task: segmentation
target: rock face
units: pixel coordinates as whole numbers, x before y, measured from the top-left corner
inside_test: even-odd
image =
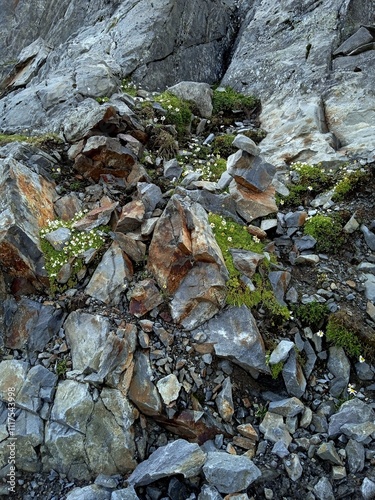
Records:
[[[373,29],[363,28],[373,23],[371,1],[365,1],[360,3],[348,2],[344,5],[338,0],[332,0],[323,7],[319,4],[307,1],[297,4],[292,0],[285,2],[279,8],[268,0],[263,0],[247,13],[236,49],[223,80],[223,84],[230,85],[241,91],[261,97],[263,104],[261,117],[262,125],[269,133],[260,148],[272,162],[280,164],[284,161],[305,160],[314,157],[314,162],[334,157],[338,148],[337,158],[349,151],[372,152],[371,138],[374,134],[373,110],[370,103],[374,98],[374,75],[371,69],[374,60],[373,41]]]

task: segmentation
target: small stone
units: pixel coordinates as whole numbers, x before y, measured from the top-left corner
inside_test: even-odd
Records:
[[[335,480],[339,480],[343,479],[347,476],[345,467],[344,466],[340,466],[334,465],[332,468],[332,479]]]
[[[281,415],[285,417],[294,417],[300,413],[304,410],[304,406],[302,402],[296,397],[291,397],[293,398],[289,398],[277,401],[274,401],[269,404],[268,411]]]
[[[167,405],[174,401],[178,398],[180,390],[182,386],[174,374],[170,374],[163,378],[158,381],[156,385],[161,396],[165,404]]]
[[[289,353],[294,347],[295,343],[287,340],[282,340],[272,352],[270,357],[269,362],[272,365],[281,362],[285,361],[288,357]]]
[[[363,470],[365,462],[365,450],[363,444],[357,442],[351,439],[350,439],[345,449],[347,456],[347,462],[350,473],[354,474]]]
[[[243,150],[247,152],[252,155],[256,156],[259,155],[260,151],[259,147],[255,144],[255,142],[246,136],[242,134],[237,134],[235,138],[232,143],[233,146],[241,150]]]
[[[60,227],[54,231],[45,234],[44,239],[50,243],[54,249],[58,251],[62,251],[71,238],[71,233],[70,229],[64,227]]]
[[[289,455],[290,452],[289,452],[288,448],[283,441],[277,441],[274,445],[271,451],[273,453],[277,455],[278,457],[283,458]]]
[[[245,437],[250,439],[255,442],[259,440],[258,435],[255,429],[254,428],[251,424],[244,424],[237,426],[237,428],[238,432]]]
[[[361,486],[361,493],[363,497],[364,500],[370,500],[375,498],[375,482],[371,480],[368,478],[364,478],[364,479]]]
[[[232,387],[231,383],[230,378],[226,378],[223,383],[222,390],[218,395],[216,399],[216,404],[220,415],[225,422],[230,422],[234,413],[234,407],[232,395]]]
[[[303,470],[300,460],[297,454],[290,454],[288,457],[283,460],[284,465],[288,475],[291,480],[295,482],[296,481],[302,476]]]
[[[283,421],[283,417],[279,415],[269,412],[267,412],[264,418],[259,427],[260,431],[264,434],[264,439],[275,443],[280,440],[284,442],[285,446],[287,447],[291,444],[292,439]]]
[[[322,443],[318,449],[316,454],[323,460],[329,461],[331,463],[335,465],[342,465],[342,462],[336,450],[333,442],[331,441],[330,441],[326,443]]]
[[[316,496],[319,500],[335,500],[335,499],[332,486],[330,482],[327,477],[322,477],[315,486],[313,490]]]

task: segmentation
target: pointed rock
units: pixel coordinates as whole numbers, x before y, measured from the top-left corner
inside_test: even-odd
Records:
[[[275,189],[271,184],[264,192],[257,192],[251,191],[233,181],[232,182],[229,187],[229,191],[233,200],[235,201],[236,210],[241,217],[248,222],[250,222],[257,218],[266,216],[272,213],[276,213],[278,209],[275,200]]]
[[[227,171],[235,180],[239,185],[248,190],[254,192],[265,192],[271,183],[276,171],[274,166],[266,162],[258,156],[256,157],[243,150],[239,150],[228,158],[227,163]]]
[[[118,242],[114,241],[111,246],[104,255],[85,290],[85,293],[102,302],[113,305],[117,305],[121,299],[121,294],[127,289],[129,280],[133,277],[133,268],[130,260],[121,249]]]
[[[182,386],[179,382],[175,374],[171,374],[162,378],[158,381],[156,385],[159,392],[165,404],[168,405],[173,401],[174,401],[178,398],[180,390]]]
[[[232,385],[229,377],[224,380],[222,385],[222,389],[217,396],[215,401],[220,415],[225,422],[230,422],[234,413],[234,406],[232,392]]]
[[[141,412],[148,416],[155,416],[161,414],[162,410],[162,404],[159,392],[152,381],[153,377],[152,369],[150,364],[149,355],[141,351],[137,351],[135,358],[134,374],[129,389],[129,397],[134,404],[138,407]]]

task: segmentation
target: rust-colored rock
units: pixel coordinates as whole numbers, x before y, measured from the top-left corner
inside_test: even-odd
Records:
[[[163,302],[163,298],[155,284],[154,280],[150,279],[139,281],[134,288],[130,293],[128,297],[130,301],[129,308],[129,312],[137,317],[141,317],[159,305]]]
[[[263,192],[257,192],[251,191],[238,184],[233,180],[229,187],[229,190],[236,204],[236,209],[239,215],[248,222],[250,222],[258,218],[277,212],[278,209],[275,200],[275,188],[271,185]]]
[[[46,225],[48,219],[54,219],[53,202],[56,196],[54,185],[19,162],[11,158],[0,160],[0,259],[5,270],[11,275],[18,278],[25,278],[35,286],[41,288],[43,280],[47,285],[46,274],[44,267],[44,258],[40,248],[39,239],[39,230]]]
[[[134,230],[141,226],[145,216],[145,206],[141,200],[135,200],[128,203],[123,207],[117,223],[117,231],[126,233],[126,232]]]

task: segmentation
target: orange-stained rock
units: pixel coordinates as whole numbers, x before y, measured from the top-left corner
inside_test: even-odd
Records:
[[[39,242],[39,230],[46,225],[48,219],[55,219],[53,203],[56,196],[55,185],[12,158],[0,160],[0,261],[7,273],[18,278],[25,278],[38,288],[42,288],[42,282],[48,283],[47,275],[44,269],[44,259]]]
[[[278,208],[275,201],[275,188],[271,185],[263,192],[257,192],[251,191],[238,184],[233,180],[229,187],[229,190],[236,204],[236,209],[239,215],[248,222],[250,222],[258,218],[277,212]]]

